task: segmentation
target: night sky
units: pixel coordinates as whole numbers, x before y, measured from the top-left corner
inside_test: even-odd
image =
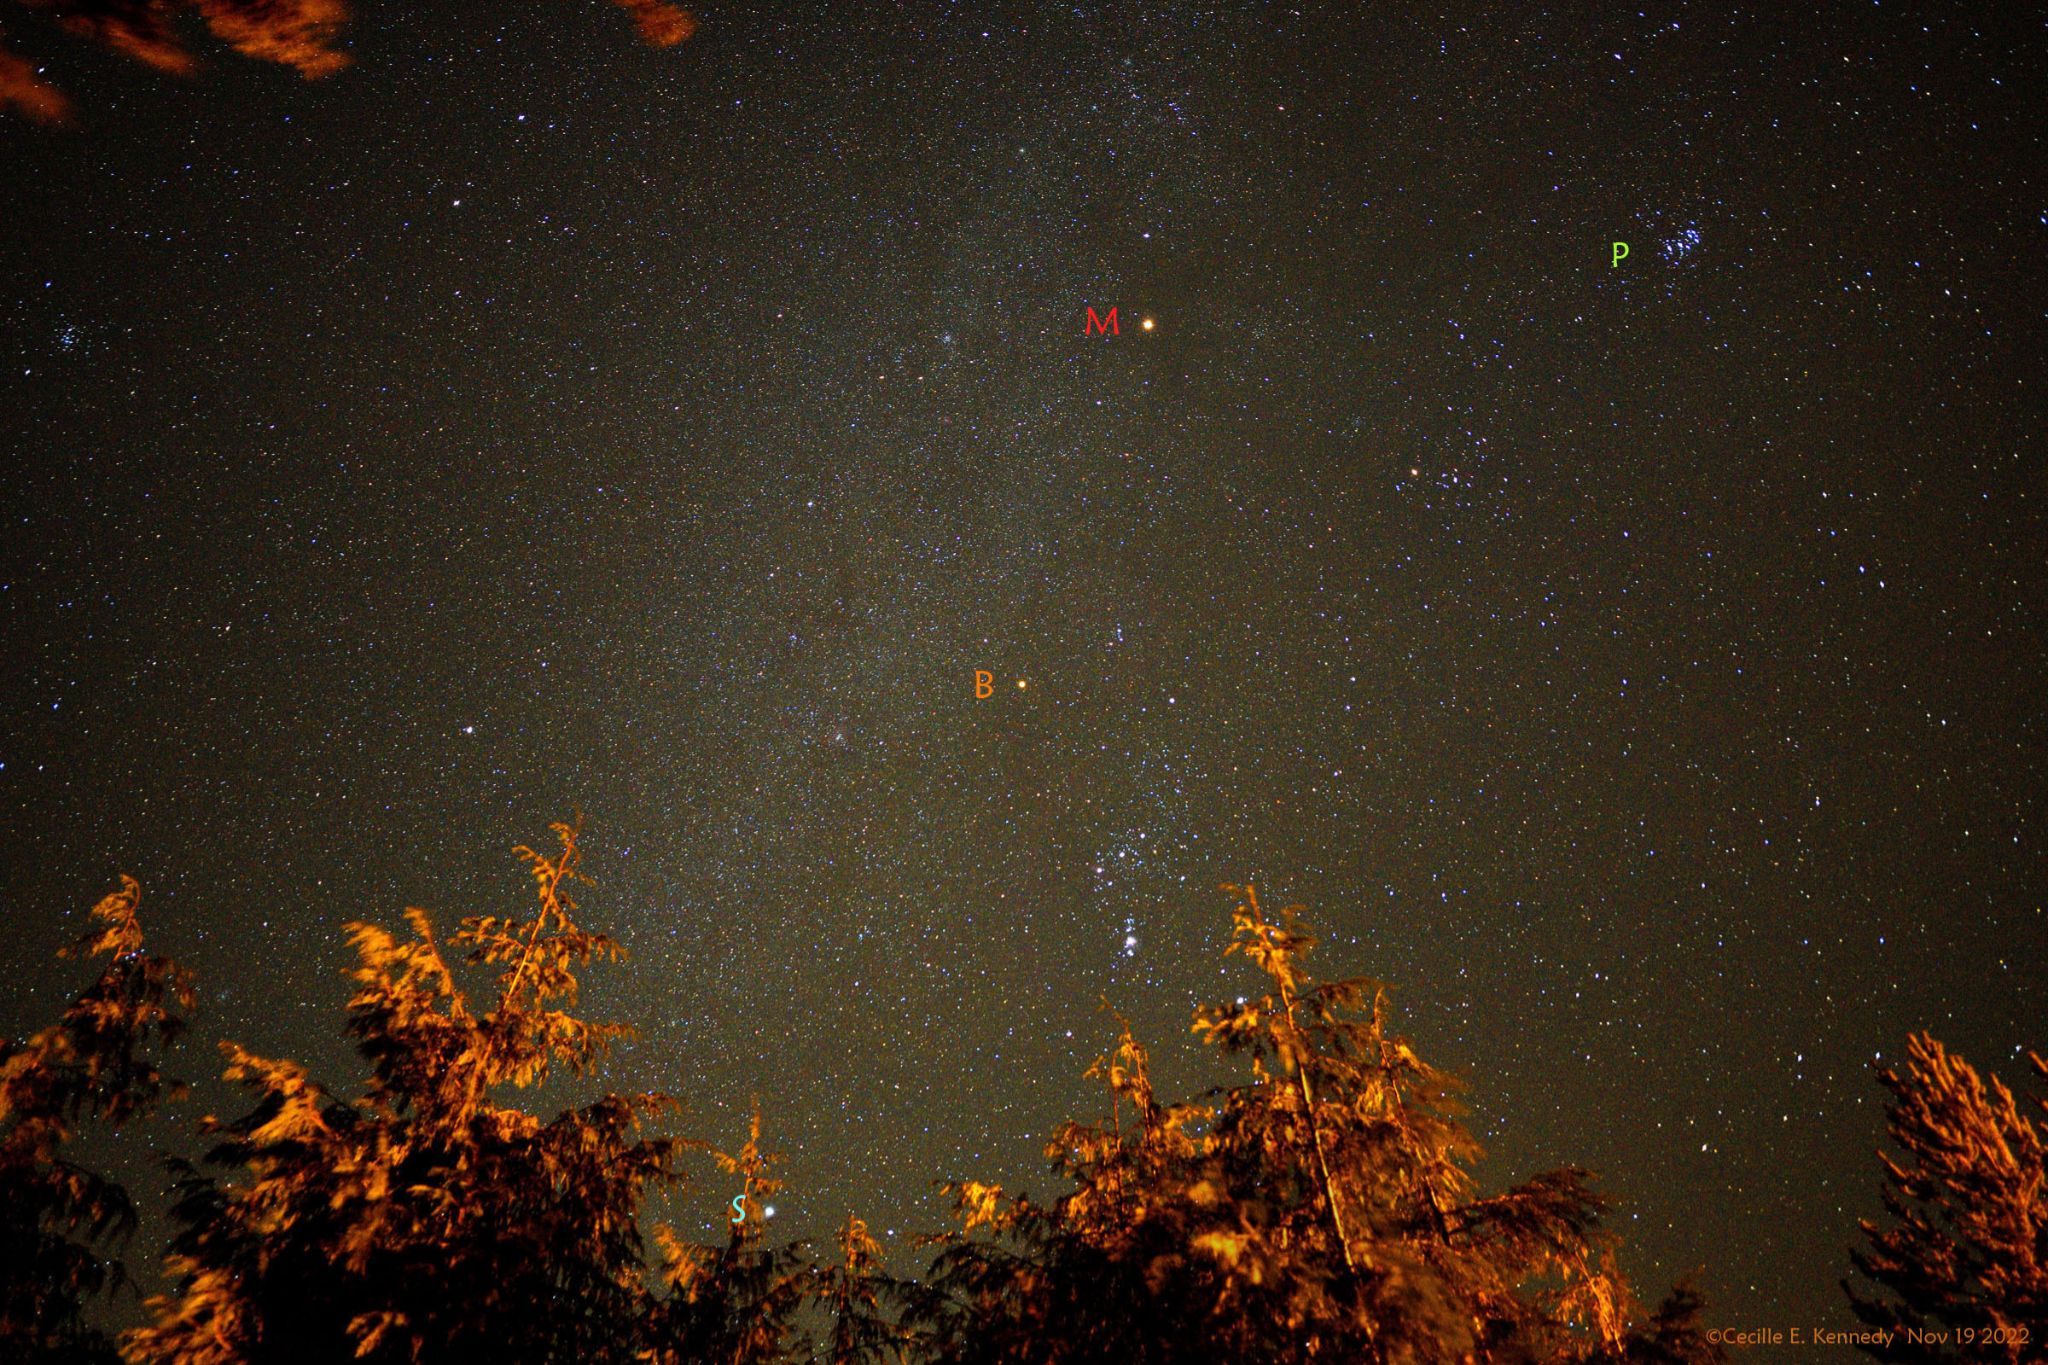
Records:
[[[1700,1266],[1717,1323],[1837,1326],[1855,1217],[1876,1212],[1883,1096],[1869,1072],[1920,1027],[2017,1082],[2024,1048],[2048,1046],[2043,447],[2044,29],[1978,29],[1980,8],[1446,5],[1436,14],[1244,5],[706,5],[687,45],[648,50],[611,6],[359,4],[349,71],[317,83],[210,48],[200,78],[171,80],[9,13],[9,38],[77,100],[72,129],[0,120],[0,832],[0,1030],[47,1023],[82,978],[51,959],[122,870],[141,878],[152,941],[199,972],[204,1012],[176,1070],[210,1074],[216,1037],[304,1060],[346,1092],[344,921],[524,910],[531,886],[508,851],[585,812],[585,917],[633,955],[586,978],[588,1013],[642,1026],[601,1080],[680,1093],[692,1134],[736,1146],[752,1095],[787,1162],[777,1235],[821,1237],[854,1207],[896,1248],[945,1221],[931,1181],[974,1176],[1051,1192],[1038,1150],[1057,1121],[1096,1112],[1082,1069],[1128,1013],[1173,1092],[1220,1078],[1187,1029],[1192,1004],[1245,992],[1221,880],[1310,907],[1323,973],[1387,979],[1422,1055],[1468,1074],[1489,1187],[1567,1162],[1599,1170],[1645,1295]],[[711,1233],[730,1194],[708,1168],[687,1214]]]

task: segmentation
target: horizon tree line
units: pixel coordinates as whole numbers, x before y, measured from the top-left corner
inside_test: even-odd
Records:
[[[555,1077],[582,1078],[632,1028],[576,1014],[578,972],[624,952],[579,921],[580,827],[555,824],[556,850],[515,849],[534,881],[532,914],[468,917],[443,940],[424,911],[407,909],[402,934],[367,922],[346,926],[357,960],[343,1029],[369,1073],[355,1094],[327,1089],[300,1064],[221,1042],[225,1075],[249,1097],[240,1118],[203,1118],[204,1156],[173,1159],[167,1290],[147,1300],[143,1325],[115,1335],[92,1310],[131,1282],[115,1253],[138,1224],[128,1192],[69,1155],[82,1129],[140,1124],[186,1088],[160,1069],[196,1001],[190,973],[146,948],[132,877],[92,908],[93,929],[66,953],[100,967],[56,1022],[24,1040],[0,1040],[0,1359],[51,1365],[315,1365],[346,1361],[734,1365],[1038,1365],[1365,1362],[1369,1365],[1705,1365],[1722,1360],[1696,1290],[1682,1283],[1647,1310],[1618,1270],[1619,1245],[1590,1172],[1567,1166],[1482,1196],[1473,1174],[1482,1150],[1460,1120],[1459,1083],[1391,1031],[1386,990],[1368,979],[1318,980],[1299,906],[1268,913],[1253,886],[1235,887],[1229,947],[1264,979],[1264,993],[1197,1010],[1192,1032],[1239,1063],[1239,1079],[1192,1101],[1167,1101],[1153,1089],[1148,1051],[1120,1015],[1116,1046],[1085,1072],[1102,1090],[1106,1114],[1060,1125],[1045,1147],[1057,1193],[1048,1202],[968,1178],[946,1185],[955,1226],[920,1241],[932,1254],[924,1275],[894,1274],[862,1220],[850,1213],[822,1260],[801,1243],[769,1246],[760,1218],[729,1222],[723,1241],[698,1241],[646,1218],[649,1195],[689,1188],[685,1157],[702,1157],[743,1184],[742,1205],[757,1210],[780,1188],[757,1106],[738,1152],[659,1130],[681,1114],[672,1095],[605,1093],[544,1118],[515,1101]],[[1863,1321],[1898,1333],[1879,1359],[1915,1362],[2039,1360],[2048,1319],[2048,1220],[2041,1098],[2025,1106],[1926,1035],[1914,1036],[1903,1069],[1884,1069],[1889,1133],[1904,1159],[1883,1156],[1885,1225],[1865,1221],[1845,1289]]]

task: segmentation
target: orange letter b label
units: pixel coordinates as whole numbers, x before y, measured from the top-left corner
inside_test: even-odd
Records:
[[[975,670],[975,695],[977,699],[985,699],[993,695],[993,686],[992,673],[985,670]]]

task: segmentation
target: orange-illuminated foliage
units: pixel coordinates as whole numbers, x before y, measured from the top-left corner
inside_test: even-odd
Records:
[[[77,1163],[66,1151],[85,1123],[117,1127],[148,1117],[161,1101],[183,1090],[157,1067],[157,1053],[178,1036],[193,999],[188,977],[172,960],[146,953],[139,919],[140,885],[125,877],[120,887],[91,910],[97,926],[64,955],[107,959],[96,981],[73,1000],[58,1022],[21,1043],[0,1039],[0,1360],[90,1360],[111,1358],[111,1343],[84,1319],[86,1300],[123,1280],[121,1265],[104,1257],[105,1243],[133,1228],[136,1215],[125,1189]]]
[[[0,109],[11,108],[35,121],[50,124],[61,123],[70,116],[70,103],[54,86],[43,80],[28,61],[0,47]]]
[[[642,39],[652,46],[663,47],[673,46],[689,40],[697,32],[698,22],[693,12],[662,0],[613,0],[631,16]]]
[[[898,1311],[916,1291],[911,1285],[890,1275],[883,1265],[881,1249],[862,1220],[849,1212],[837,1235],[838,1261],[819,1270],[816,1297],[831,1317],[832,1326],[823,1344],[825,1365],[898,1365],[918,1357],[918,1339],[898,1319]]]
[[[159,70],[184,75],[196,69],[198,61],[177,30],[179,18],[194,14],[214,36],[246,56],[290,66],[309,78],[328,74],[348,64],[346,55],[335,46],[349,13],[343,0],[43,0],[28,7],[55,20],[64,29]]]
[[[345,68],[350,59],[333,45],[349,12],[342,0],[195,0],[195,7],[213,34],[243,56],[291,67],[310,80]]]
[[[2036,1360],[2048,1335],[2048,1121],[2048,1098],[2034,1097],[2023,1106],[1996,1076],[1987,1084],[1975,1069],[1929,1034],[1910,1038],[1905,1068],[1883,1068],[1877,1077],[1890,1093],[1888,1131],[1907,1161],[1884,1156],[1886,1223],[1862,1222],[1867,1246],[1852,1251],[1852,1261],[1867,1285],[1846,1284],[1854,1310],[1865,1322],[1896,1334],[1884,1358],[1909,1362]],[[2031,1053],[2028,1059],[2037,1079],[2048,1079],[2048,1062]]]
[[[771,1365],[795,1358],[794,1319],[811,1288],[808,1266],[794,1248],[767,1247],[761,1214],[782,1183],[771,1174],[776,1158],[761,1145],[762,1121],[757,1102],[752,1113],[747,1138],[739,1154],[713,1153],[723,1173],[741,1178],[746,1217],[728,1223],[725,1243],[715,1246],[687,1242],[666,1224],[656,1228],[655,1238],[661,1253],[661,1278],[667,1293],[647,1309],[645,1337],[650,1365],[692,1365],[699,1361],[729,1362],[733,1365]]]
[[[1198,1011],[1194,1028],[1209,1042],[1250,1059],[1250,1081],[1218,1090],[1216,1106],[1163,1105],[1152,1090],[1146,1053],[1125,1025],[1115,1051],[1088,1071],[1107,1088],[1112,1116],[1096,1125],[1064,1125],[1047,1151],[1070,1189],[1049,1206],[972,1181],[951,1187],[961,1224],[934,1265],[935,1295],[915,1309],[944,1361],[1296,1362],[1643,1361],[1711,1361],[1719,1357],[1697,1322],[1698,1300],[1682,1290],[1642,1327],[1599,1220],[1603,1205],[1579,1170],[1552,1171],[1493,1197],[1477,1197],[1469,1169],[1479,1153],[1450,1099],[1454,1083],[1387,1030],[1385,991],[1365,980],[1317,982],[1302,966],[1313,941],[1290,909],[1269,918],[1252,887],[1229,888],[1239,896],[1230,954],[1243,955],[1268,978],[1268,994]]]
[[[638,1213],[645,1188],[676,1183],[681,1138],[642,1136],[643,1124],[677,1108],[666,1095],[604,1095],[546,1120],[501,1100],[498,1092],[583,1073],[625,1029],[586,1023],[572,1014],[578,966],[619,955],[611,940],[580,927],[570,889],[580,876],[576,828],[557,824],[558,853],[517,850],[533,875],[539,906],[532,918],[469,917],[452,939],[469,964],[499,968],[480,1007],[460,985],[423,911],[408,911],[408,939],[364,923],[349,926],[359,959],[347,1030],[371,1071],[360,1096],[344,1101],[314,1082],[303,1067],[224,1044],[228,1077],[255,1093],[253,1110],[235,1122],[206,1121],[219,1140],[208,1159],[227,1179],[186,1169],[169,1263],[177,1288],[150,1301],[154,1320],[127,1339],[131,1359],[191,1365],[340,1358],[401,1362],[461,1359],[620,1361],[635,1359],[635,1337],[647,1307]]]
[[[1211,1365],[1216,1362],[1399,1365],[1714,1365],[1695,1295],[1681,1289],[1645,1319],[1623,1279],[1586,1173],[1558,1169],[1488,1197],[1472,1174],[1479,1148],[1459,1121],[1454,1082],[1388,1029],[1386,992],[1364,979],[1321,982],[1306,969],[1313,939],[1291,908],[1269,916],[1252,886],[1238,888],[1230,948],[1265,978],[1265,992],[1196,1011],[1194,1030],[1247,1071],[1193,1104],[1162,1100],[1144,1047],[1121,1017],[1114,1047],[1085,1073],[1103,1089],[1105,1115],[1059,1126],[1044,1150],[1065,1190],[1048,1204],[972,1179],[949,1186],[957,1221],[924,1279],[894,1278],[866,1224],[848,1215],[829,1264],[768,1241],[770,1202],[781,1186],[757,1104],[736,1153],[646,1130],[680,1109],[667,1095],[602,1093],[545,1117],[513,1101],[537,1092],[566,1096],[628,1031],[574,1013],[581,969],[622,955],[610,939],[581,925],[579,828],[557,824],[554,851],[519,848],[537,904],[525,915],[467,917],[443,945],[425,911],[407,910],[405,934],[357,922],[346,1031],[368,1074],[351,1097],[327,1089],[304,1065],[224,1043],[225,1077],[254,1097],[242,1118],[201,1121],[215,1141],[203,1167],[173,1163],[180,1175],[167,1265],[174,1283],[120,1347],[130,1365],[430,1365],[487,1360],[615,1365],[913,1365]],[[77,1120],[139,1118],[167,1091],[152,1049],[175,1032],[189,992],[175,966],[144,954],[132,881],[95,909],[98,930],[79,946],[110,961],[57,1025],[0,1055],[0,1358],[105,1365],[113,1344],[86,1324],[81,1306],[104,1277],[97,1239],[133,1217],[124,1193],[65,1162],[61,1149]],[[1921,1050],[1927,1100],[1897,1078],[1909,1134],[1982,1130],[1970,1152],[2005,1144],[2018,1190],[2039,1162],[2011,1107]],[[640,1222],[650,1193],[685,1190],[679,1157],[706,1152],[721,1172],[716,1236],[698,1241],[656,1224],[651,1265]],[[1922,1249],[1894,1235],[1863,1263],[1880,1280]],[[724,1217],[734,1187],[745,1217]]]
[[[55,22],[61,29],[165,73],[190,76],[200,63],[180,30],[180,21],[193,16],[213,37],[244,57],[290,67],[309,80],[329,75],[348,66],[351,59],[342,46],[343,29],[352,15],[347,0],[16,0],[21,7]],[[38,122],[59,123],[70,117],[70,103],[31,63],[0,46],[0,109],[11,108]],[[672,47],[691,39],[699,26],[694,12],[663,0],[611,0],[629,15],[641,39],[654,47]]]

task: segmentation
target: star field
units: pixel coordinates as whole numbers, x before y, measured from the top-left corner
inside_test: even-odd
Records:
[[[1868,1070],[1920,1028],[2009,1077],[2043,1035],[2043,470],[2040,425],[2043,32],[1870,5],[1821,17],[1681,4],[1597,15],[1470,5],[1412,18],[1195,5],[981,6],[703,6],[698,35],[672,52],[635,48],[606,7],[515,4],[462,16],[362,5],[349,72],[316,84],[222,55],[184,84],[10,24],[18,48],[63,63],[82,127],[0,126],[12,194],[0,227],[0,399],[7,534],[0,538],[0,805],[7,837],[4,1029],[52,1018],[75,977],[50,957],[121,870],[140,876],[154,941],[198,970],[206,1005],[182,1071],[209,1071],[213,1037],[300,1059],[340,1086],[345,920],[497,912],[528,895],[508,847],[587,813],[585,916],[633,954],[585,981],[588,1013],[641,1026],[604,1081],[683,1095],[695,1135],[737,1143],[752,1096],[787,1163],[777,1228],[822,1238],[850,1206],[897,1247],[942,1222],[930,1182],[972,1176],[1045,1190],[1039,1144],[1095,1100],[1079,1073],[1128,1014],[1173,1094],[1213,1081],[1186,1030],[1192,1004],[1241,994],[1222,880],[1310,906],[1323,971],[1389,980],[1420,1051],[1467,1073],[1493,1184],[1558,1163],[1599,1170],[1646,1292],[1698,1265],[1717,1321],[1836,1326],[1855,1218],[1876,1212],[1882,1097]],[[708,1230],[725,1215],[713,1180],[686,1207]],[[1088,307],[1121,310],[1118,336],[1083,336]]]

